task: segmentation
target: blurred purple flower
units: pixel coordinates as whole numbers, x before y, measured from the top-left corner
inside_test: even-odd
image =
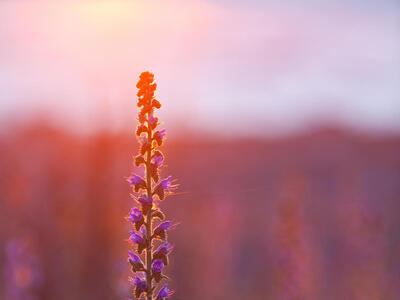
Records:
[[[169,176],[165,179],[161,180],[159,184],[164,190],[168,190],[168,192],[171,188],[171,184],[172,176]]]
[[[133,284],[134,282],[135,287],[136,287],[142,290],[143,291],[145,291],[147,287],[147,282],[143,279],[138,276],[137,275],[134,279]]]
[[[145,195],[143,195],[139,197],[138,200],[141,204],[146,205],[151,205],[153,204],[153,200],[152,197],[148,197]]]
[[[163,299],[171,297],[174,293],[174,291],[168,289],[167,284],[164,284],[164,285],[160,290],[156,299],[157,300],[163,300]]]
[[[153,162],[156,167],[161,167],[163,163],[163,157],[161,156],[156,155],[154,156],[153,157]]]
[[[164,266],[164,264],[162,260],[158,259],[154,261],[152,267],[153,272],[157,272],[157,273],[161,272]]]
[[[132,267],[132,271],[135,272],[143,270],[144,266],[142,261],[139,256],[137,256],[134,252],[129,250],[128,252],[129,258],[128,256],[128,260]]]
[[[158,185],[155,188],[153,193],[157,195],[159,195],[158,196],[160,200],[164,200],[165,196],[165,191],[170,192],[173,190],[174,190],[175,186],[172,185],[172,176],[168,176],[168,177],[160,181]]]
[[[143,216],[141,212],[135,207],[133,208],[132,208],[130,213],[129,214],[129,220],[133,223],[137,222],[141,220],[143,220]]]
[[[161,281],[162,277],[161,273],[163,268],[164,268],[164,264],[163,260],[159,259],[157,259],[153,262],[152,267],[152,274],[154,278],[157,283]]]
[[[154,125],[157,124],[158,120],[158,118],[153,116],[153,114],[150,114],[149,118],[148,119],[150,125]],[[155,128],[155,126],[151,126],[154,128]]]
[[[161,255],[166,255],[170,253],[173,249],[173,248],[169,242],[166,242],[158,247],[156,251],[154,252],[154,256]]]
[[[173,249],[173,248],[170,243],[166,242],[158,247],[153,254],[153,260],[160,259],[164,262],[164,265],[168,266],[168,255]]]
[[[141,254],[142,252],[146,247],[146,240],[141,236],[135,232],[134,231],[130,231],[129,233],[130,235],[129,240],[132,241],[133,244],[137,244],[138,246],[138,253]]]
[[[42,285],[44,280],[43,274],[41,269],[39,256],[37,256],[33,247],[32,249],[33,242],[27,239],[18,238],[7,241],[5,249],[5,263],[4,267],[5,275],[4,289],[6,294],[11,299],[19,300],[20,299],[38,299],[34,296]]]
[[[173,225],[171,221],[165,221],[161,223],[154,229],[153,237],[159,237],[160,239],[165,240],[166,238],[166,231],[174,229],[178,224],[179,223],[174,224]]]
[[[128,253],[129,257],[128,259],[133,262],[136,263],[141,262],[141,261],[140,257],[136,255],[133,251],[129,250]]]
[[[159,131],[158,130],[157,134],[161,139],[165,139],[164,138],[166,135],[166,129],[163,129]]]
[[[143,178],[135,174],[133,174],[127,178],[128,181],[133,188],[134,186],[135,191],[138,192],[140,188],[141,189],[145,189],[146,188],[146,184]]]
[[[144,222],[144,219],[142,214],[139,209],[138,209],[134,207],[134,209],[133,207],[129,213],[128,219],[131,223],[135,225],[136,229],[136,230],[140,230],[139,229]]]
[[[135,288],[135,297],[139,299],[141,294],[146,291],[147,291],[147,284],[146,280],[141,278],[142,277],[136,276],[133,280],[133,284]]]
[[[143,243],[145,242],[143,238],[139,235],[133,231],[128,232],[130,233],[130,240],[134,243]]]
[[[131,185],[134,186],[142,182],[144,182],[144,180],[139,176],[135,174],[132,174],[128,179]]]

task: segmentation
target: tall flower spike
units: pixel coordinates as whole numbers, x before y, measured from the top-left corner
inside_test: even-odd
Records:
[[[159,119],[155,115],[155,110],[161,108],[161,104],[154,96],[157,86],[154,80],[154,75],[149,72],[143,72],[140,76],[136,86],[138,99],[137,105],[140,111],[137,120],[136,136],[140,144],[139,153],[134,159],[134,167],[139,168],[144,166],[146,174],[142,177],[133,173],[127,179],[132,188],[133,196],[137,201],[139,207],[133,207],[128,214],[128,218],[133,228],[129,233],[129,239],[132,249],[128,251],[128,261],[134,274],[139,272],[132,281],[134,288],[133,296],[138,299],[144,294],[147,300],[162,300],[170,297],[174,292],[168,289],[167,284],[162,285],[157,295],[153,297],[154,291],[158,289],[156,285],[168,278],[162,274],[168,263],[168,256],[174,248],[167,241],[167,232],[177,226],[169,221],[163,221],[165,216],[158,204],[176,188],[172,183],[172,176],[160,180],[160,169],[164,166],[165,158],[159,148],[165,141],[166,129],[156,129],[160,124]],[[159,243],[164,242],[153,251],[153,243]],[[145,251],[145,259],[143,262],[140,256]]]

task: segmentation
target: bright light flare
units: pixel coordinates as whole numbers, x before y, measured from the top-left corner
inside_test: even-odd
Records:
[[[72,6],[76,11],[78,16],[83,19],[88,23],[103,29],[113,29],[119,28],[131,22],[139,19],[144,5],[131,1],[105,1],[98,1],[77,3],[76,5]]]

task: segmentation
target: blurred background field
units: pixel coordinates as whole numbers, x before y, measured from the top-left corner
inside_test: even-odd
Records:
[[[169,272],[173,278],[171,285],[177,290],[176,299],[351,299],[399,299],[400,205],[400,136],[369,136],[341,130],[327,128],[294,136],[277,139],[225,140],[191,136],[184,139],[169,139],[165,149],[168,166],[163,175],[172,174],[180,184],[180,194],[171,197],[163,204],[169,217],[182,222],[171,235],[175,248]],[[16,287],[27,287],[40,299],[125,299],[128,287],[128,266],[126,262],[128,225],[124,218],[133,202],[128,196],[129,188],[123,177],[131,172],[131,159],[136,150],[136,143],[132,133],[99,132],[88,136],[79,136],[39,123],[1,134],[0,215],[0,244],[4,250],[19,241],[23,257],[34,255],[35,263],[14,270],[13,276],[3,272],[1,283],[2,299],[20,299],[7,296]],[[0,270],[8,270],[13,260],[1,251]]]
[[[140,73],[146,70],[154,72],[158,87],[156,95],[163,105],[159,116],[168,132],[165,148],[167,166],[162,175],[172,175],[180,185],[179,193],[163,202],[168,216],[182,224],[170,235],[175,247],[168,270],[176,300],[270,299],[275,300],[400,300],[400,6],[397,0],[278,1],[158,0],[96,0],[90,1],[2,0],[0,9],[0,300],[98,300],[127,299],[129,292],[127,253],[128,222],[124,219],[133,203],[125,177],[132,172],[132,158],[138,150],[134,134],[137,113],[135,84]]]

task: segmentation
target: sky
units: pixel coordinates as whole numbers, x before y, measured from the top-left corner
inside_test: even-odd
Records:
[[[339,124],[367,131],[400,131],[400,5],[393,0],[318,1],[314,0],[276,1],[239,0],[235,1],[166,0],[152,1],[105,0],[81,1],[1,0],[0,5],[0,121],[4,124],[42,115],[63,126],[82,131],[97,129],[126,130],[135,124],[136,112],[135,86],[139,73],[147,69],[154,72],[158,86],[157,97],[163,104],[160,116],[167,127],[189,132],[194,130],[225,135],[267,135],[291,132],[320,124]]]

